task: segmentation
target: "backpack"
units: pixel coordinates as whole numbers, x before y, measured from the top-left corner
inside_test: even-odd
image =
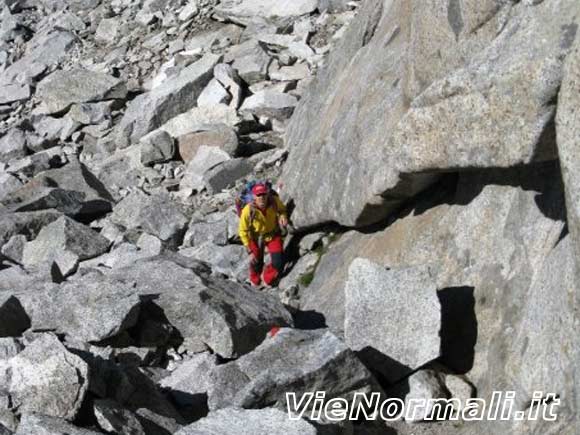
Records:
[[[274,198],[278,196],[278,193],[273,189],[272,184],[269,180],[263,181],[255,180],[247,182],[243,188],[238,194],[235,200],[236,211],[238,216],[240,216],[244,207],[249,203],[251,207],[250,214],[250,221],[253,221],[255,214],[255,209],[253,206],[254,197],[252,191],[253,187],[257,184],[264,184],[268,190],[266,207],[273,207],[277,213],[277,204]]]

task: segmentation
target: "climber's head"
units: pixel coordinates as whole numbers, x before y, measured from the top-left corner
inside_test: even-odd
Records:
[[[263,208],[266,206],[267,200],[268,189],[266,185],[262,183],[257,183],[252,189],[252,191],[254,198],[255,205],[259,208]]]

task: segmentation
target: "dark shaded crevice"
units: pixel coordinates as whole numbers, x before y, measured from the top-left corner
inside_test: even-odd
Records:
[[[328,327],[324,314],[317,311],[311,310],[306,311],[298,310],[293,314],[294,324],[294,328],[302,330],[309,330],[324,329]]]
[[[363,36],[361,48],[367,45],[372,39],[377,29],[383,14],[383,0],[376,1],[377,5],[370,16],[368,21],[366,24],[366,28]]]
[[[366,367],[371,370],[383,388],[388,389],[392,387],[409,376],[414,370],[371,346],[368,346],[356,352],[356,353],[359,358]]]
[[[472,369],[475,357],[475,347],[478,335],[478,324],[475,311],[475,303],[474,288],[469,286],[451,287],[439,290],[437,296],[441,305],[441,328],[439,333],[441,341],[440,356],[439,361],[457,374],[466,374]]]
[[[10,296],[0,307],[0,337],[15,337],[19,336],[24,332],[31,327],[31,320],[19,300],[19,299],[14,296]]]

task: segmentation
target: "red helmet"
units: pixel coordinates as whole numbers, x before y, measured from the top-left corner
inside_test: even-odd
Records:
[[[252,189],[252,191],[253,195],[257,196],[261,195],[266,194],[268,193],[268,189],[266,185],[262,183],[257,183],[259,184],[254,185]]]

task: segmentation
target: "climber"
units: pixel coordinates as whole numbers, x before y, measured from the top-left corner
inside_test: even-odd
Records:
[[[251,188],[252,200],[243,207],[240,214],[239,235],[242,242],[251,256],[250,271],[250,281],[253,286],[259,286],[261,282],[261,277],[263,269],[263,279],[266,286],[273,286],[283,270],[284,261],[283,256],[283,234],[286,230],[288,222],[286,207],[275,192],[270,188],[268,183],[257,183]],[[266,248],[270,254],[271,262],[264,269],[264,252]]]

